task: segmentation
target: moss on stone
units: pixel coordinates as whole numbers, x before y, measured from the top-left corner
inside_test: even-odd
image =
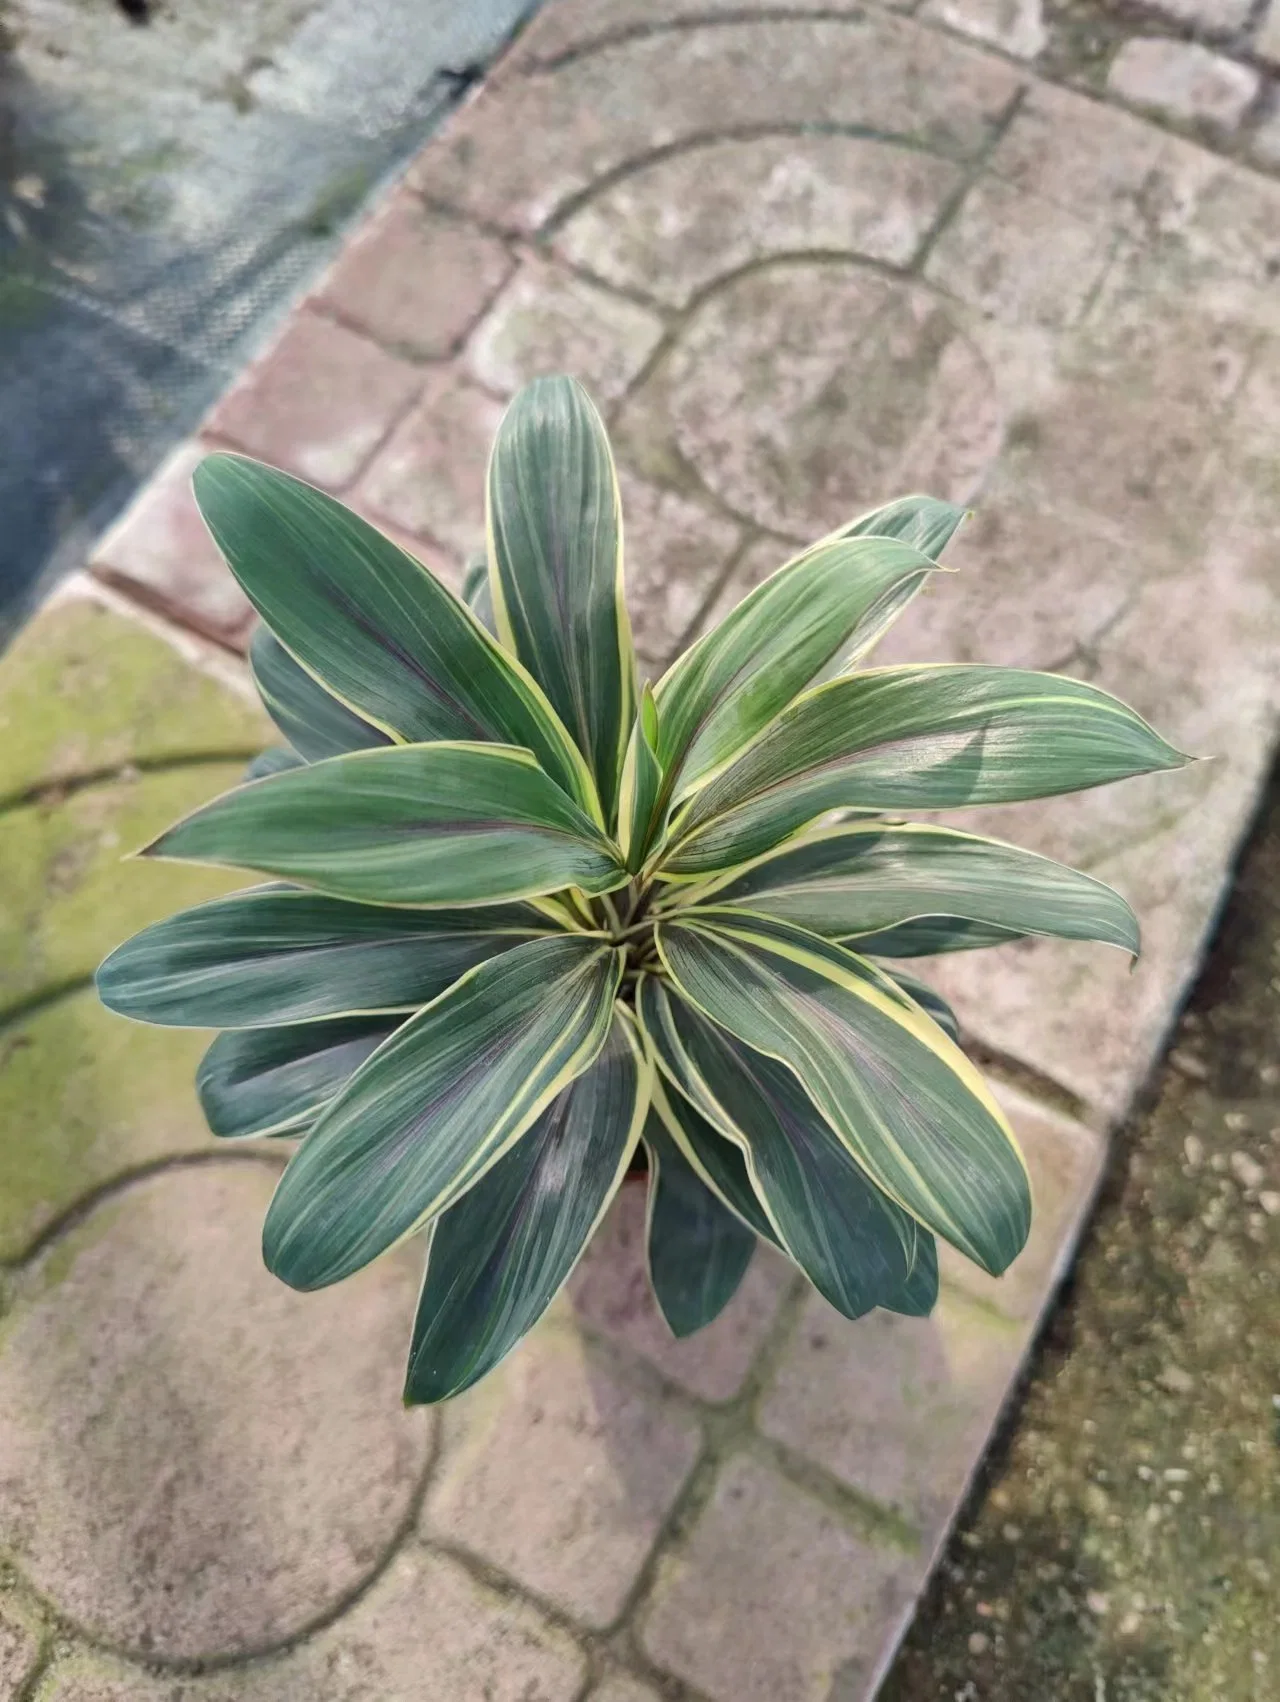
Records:
[[[151,763],[196,755],[252,751],[269,742],[272,734],[264,716],[250,703],[191,666],[175,649],[140,625],[89,600],[73,600],[47,607],[20,633],[0,663],[0,801],[49,782],[131,763]]]
[[[133,1023],[103,1009],[91,988],[54,1003],[0,1035],[0,1243],[0,1261],[19,1259],[39,1233],[80,1199],[127,1169],[170,1155],[212,1145],[193,1088],[194,1070],[210,1036],[205,1032],[151,1028]]]

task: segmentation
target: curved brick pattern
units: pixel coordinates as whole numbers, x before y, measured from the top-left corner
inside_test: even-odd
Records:
[[[656,1366],[663,1374],[705,1400],[722,1403],[737,1395],[772,1325],[780,1303],[793,1280],[789,1267],[769,1249],[760,1246],[737,1294],[717,1321],[693,1337],[677,1340],[663,1320],[651,1293],[645,1265],[645,1189],[628,1185],[596,1237],[570,1285],[575,1314]]]
[[[850,264],[817,261],[768,267],[727,284],[700,307],[678,344],[664,376],[674,438],[682,454],[731,508],[762,526],[804,538],[832,528],[892,490],[924,488],[963,502],[972,496],[1000,446],[1001,419],[988,366],[939,298],[916,286],[896,283]]]
[[[869,1695],[889,1639],[913,1596],[919,1565],[895,1550],[880,1547],[857,1535],[813,1497],[754,1460],[739,1455],[722,1468],[713,1496],[686,1540],[661,1563],[651,1606],[641,1617],[641,1639],[651,1659],[718,1702],[818,1702]]]
[[[431,375],[418,406],[410,412],[372,464],[355,493],[352,501],[378,523],[385,519],[411,534],[423,534],[461,556],[484,546],[484,481],[490,445],[503,411],[501,404],[450,369]]]
[[[607,1680],[590,1692],[587,1702],[660,1702],[658,1692],[634,1680],[624,1677],[615,1677]]]
[[[393,1559],[384,1576],[340,1620],[290,1653],[224,1674],[201,1678],[149,1677],[109,1660],[82,1655],[59,1666],[38,1692],[37,1702],[576,1702],[584,1676],[585,1660],[569,1639],[524,1605],[500,1596],[473,1581],[457,1563],[410,1548]]]
[[[816,1294],[811,1294],[759,1413],[762,1431],[818,1465],[857,1492],[890,1508],[922,1532],[927,1556],[953,1518],[1002,1405],[1027,1342],[1027,1327],[1000,1317],[945,1288],[931,1318],[915,1320],[876,1310],[852,1328]]]
[[[178,649],[87,597],[76,594],[46,606],[16,637],[0,661],[0,802],[28,791],[102,770],[256,750],[270,733],[266,719],[246,695],[242,700],[191,665]]]
[[[583,52],[626,33],[638,33],[680,21],[700,22],[719,13],[732,14],[735,18],[779,9],[768,0],[557,0],[556,4],[543,8],[517,45],[512,58],[519,64],[545,64],[566,54]],[[788,0],[786,11],[797,14],[812,12],[860,16],[864,8],[859,0]],[[915,0],[897,0],[903,9],[915,4]]]
[[[929,0],[920,15],[945,24],[977,39],[994,45],[1015,56],[1027,59],[1034,59],[1047,45],[1048,37],[1044,22],[1042,0]]]
[[[1184,124],[1199,124],[1224,133],[1235,131],[1258,93],[1262,81],[1256,71],[1196,44],[1157,38],[1135,38],[1125,43],[1113,63],[1107,81],[1108,91],[1123,100]]]
[[[503,284],[514,264],[502,243],[459,221],[426,210],[417,196],[403,189],[393,194],[366,222],[319,285],[312,300],[383,345],[419,357],[440,358],[449,354],[472,326],[486,302]]]
[[[633,477],[622,466],[619,477],[624,524],[626,591],[639,660],[658,678],[696,619],[741,539],[740,528],[685,497]]]
[[[255,617],[251,606],[224,563],[200,517],[191,489],[191,475],[211,446],[189,441],[174,450],[154,477],[95,547],[89,564],[93,572],[108,583],[120,587],[146,605],[231,648],[244,648]]]
[[[532,233],[596,181],[648,154],[750,127],[807,128],[819,112],[827,125],[860,127],[925,144],[941,153],[966,157],[978,152],[1013,99],[1020,82],[1012,69],[880,14],[836,20],[784,20],[662,30],[573,60],[558,70],[510,76],[460,114],[437,146],[425,151],[410,179],[428,194],[514,229]]]
[[[589,199],[557,232],[553,244],[563,256],[611,284],[642,292],[672,307],[686,307],[696,294],[729,272],[776,255],[805,250],[841,251],[900,267],[908,266],[963,179],[958,166],[918,151],[853,136],[785,136],[707,142],[646,164]]]
[[[614,1370],[569,1328],[553,1322],[539,1330],[491,1378],[447,1410],[447,1450],[436,1474],[424,1516],[427,1532],[458,1543],[585,1624],[603,1628],[617,1617],[700,1447],[699,1426],[673,1403]]]
[[[568,372],[584,383],[601,406],[618,399],[643,367],[663,333],[663,322],[649,311],[532,256],[504,291],[472,338],[466,363],[481,385],[506,396],[534,377]]]
[[[43,1635],[35,1617],[20,1609],[16,1603],[0,1596],[0,1702],[17,1702],[36,1670],[42,1655]]]
[[[275,1166],[230,1162],[149,1178],[99,1206],[47,1252],[19,1287],[0,1347],[0,1538],[38,1589],[91,1633],[143,1655],[192,1658],[238,1653],[278,1642],[333,1608],[374,1570],[408,1513],[430,1437],[425,1413],[404,1414],[398,1400],[405,1337],[414,1299],[414,1259],[390,1260],[337,1290],[301,1297],[270,1278],[261,1265],[258,1228],[276,1177]]]
[[[306,310],[295,315],[279,340],[226,395],[208,418],[208,430],[239,448],[322,487],[340,490],[360,472],[370,455],[422,386],[418,369],[387,353],[370,339]]]

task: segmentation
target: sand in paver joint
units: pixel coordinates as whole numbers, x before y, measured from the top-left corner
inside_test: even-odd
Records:
[[[199,443],[185,444],[97,551],[93,571],[127,600],[108,610],[84,596],[44,611],[3,666],[0,717],[27,728],[59,693],[59,728],[5,779],[4,883],[23,895],[19,968],[1,1044],[21,1189],[1,1223],[10,1270],[0,1349],[0,1538],[15,1580],[0,1600],[0,1676],[15,1690],[41,1660],[40,1702],[453,1698],[704,1697],[716,1702],[855,1702],[871,1693],[901,1633],[1069,1252],[1115,1121],[1144,1077],[1195,962],[1268,760],[1280,642],[1275,437],[1280,420],[1280,186],[1144,121],[1056,87],[934,25],[849,5],[786,16],[672,1],[638,10],[575,0],[542,13],[484,91],[424,153],[209,421],[203,439],[246,449],[340,493],[452,581],[482,535],[483,459],[506,396],[538,371],[572,369],[604,403],[618,448],[638,641],[650,672],[806,540],[876,500],[919,486],[977,507],[946,576],[892,632],[879,657],[1059,667],[1121,693],[1184,749],[1214,757],[1171,778],[982,814],[981,827],[1062,857],[1122,887],[1146,924],[1139,968],[1102,949],[1035,942],[954,959],[935,973],[995,1069],[1033,1169],[1041,1213],[1030,1250],[1000,1284],[949,1264],[936,1317],[842,1323],[763,1255],[729,1311],[705,1335],[677,1345],[661,1332],[644,1289],[637,1204],[628,1197],[548,1321],[496,1376],[439,1416],[401,1413],[394,1386],[412,1304],[412,1277],[394,1258],[330,1296],[289,1295],[260,1271],[257,1221],[279,1159],[210,1149],[187,1083],[198,1044],[133,1028],[95,1009],[82,984],[98,948],[184,895],[114,861],[265,736],[242,698],[127,614],[130,599],[231,651],[245,642],[250,612],[196,525],[186,483]],[[104,702],[131,705],[100,733]]]

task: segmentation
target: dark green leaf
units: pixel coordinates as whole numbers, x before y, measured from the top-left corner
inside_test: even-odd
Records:
[[[1128,903],[1108,885],[1050,859],[1000,842],[931,825],[887,825],[876,823],[814,833],[765,856],[714,890],[714,903],[739,905],[829,937],[851,940],[926,918],[959,919],[999,930],[996,938],[1034,934],[1110,943],[1137,954],[1139,944],[1138,924]],[[858,943],[853,949],[869,953],[873,949]]]
[[[955,1014],[949,1003],[932,987],[898,967],[879,965],[886,980],[898,987],[906,996],[912,1000],[956,1043],[959,1039],[959,1024]]]
[[[509,901],[576,886],[597,895],[625,881],[616,852],[598,828],[542,771],[528,752],[495,745],[434,743],[351,753],[262,780],[225,794],[178,823],[147,848],[150,855],[243,867],[305,882],[332,895],[375,903],[461,905]]]
[[[590,1066],[607,1040],[620,970],[617,954],[586,936],[564,934],[529,942],[472,971],[403,1027],[365,1063],[325,1112],[288,1168],[273,1198],[263,1231],[266,1265],[291,1286],[308,1290],[340,1281],[452,1204],[499,1160],[561,1091]]]
[[[262,888],[206,903],[151,925],[111,954],[97,972],[98,993],[107,1007],[138,1020],[177,1026],[235,1028],[298,1022],[344,1014],[412,1010],[430,1001],[475,965],[551,928],[546,918],[523,906],[474,908],[457,911],[417,910],[360,904],[297,889]]]
[[[623,588],[621,519],[616,478],[604,424],[584,390],[572,379],[548,376],[525,386],[510,404],[495,440],[488,475],[490,586],[499,634],[539,682],[587,759],[610,820],[635,707],[635,662]]]
[[[858,1163],[879,1187],[914,1217],[995,1275],[1004,1270],[1024,1245],[1030,1222],[1030,1191],[1022,1158],[1004,1117],[970,1060],[867,961],[788,924],[726,909],[716,912],[688,912],[678,923],[662,922],[658,931],[659,948],[680,992],[707,1017],[750,1047],[785,1062]]]
[[[496,636],[497,632],[489,581],[487,553],[481,551],[469,560],[466,567],[462,589],[463,599],[487,631]]]
[[[359,749],[370,748],[391,743],[389,735],[358,716],[301,667],[266,626],[260,625],[252,637],[249,658],[254,679],[266,710],[289,743],[309,762]]]
[[[405,1391],[408,1403],[434,1403],[463,1391],[492,1369],[537,1321],[565,1282],[623,1177],[636,1146],[648,1101],[648,1074],[626,1018],[615,1016],[608,1040],[593,1064],[561,1091],[524,1134],[434,1225],[424,1283],[416,1316]]]
[[[673,843],[663,867],[669,873],[702,874],[732,867],[758,856],[828,810],[855,807],[893,810],[936,809],[1020,800],[1080,790],[1134,775],[1182,766],[1187,761],[1119,700],[1087,684],[1056,675],[973,665],[879,669],[838,678],[798,699],[742,756],[695,795],[673,829]]]
[[[619,833],[628,868],[634,873],[640,869],[650,849],[655,811],[662,782],[662,770],[654,748],[658,725],[656,708],[650,688],[646,685],[642,693],[641,708],[633,727],[621,783],[619,807]]]
[[[197,1072],[196,1087],[211,1132],[223,1138],[242,1138],[267,1134],[298,1134],[307,1129],[362,1062],[394,1032],[400,1019],[362,1017],[263,1029],[238,1030],[218,1036],[207,1051]]]
[[[707,1188],[657,1114],[651,1112],[643,1134],[649,1157],[647,1258],[651,1284],[659,1307],[674,1336],[687,1337],[716,1318],[737,1291],[756,1246],[756,1236]]]
[[[847,537],[873,535],[900,539],[936,562],[965,518],[967,511],[951,503],[923,495],[913,494],[888,503],[859,517],[838,535]]]
[[[866,934],[843,937],[840,942],[861,955],[878,958],[909,958],[1006,945],[1025,936],[1008,930],[953,917],[937,916],[920,918],[894,927]]]
[[[258,779],[305,765],[305,760],[295,751],[285,746],[274,746],[266,749],[253,758],[246,767],[243,778],[246,783]]]
[[[194,474],[195,495],[206,523],[246,594],[289,653],[358,717],[407,742],[442,740],[520,745],[532,750],[548,774],[592,814],[595,797],[584,764],[541,691],[464,606],[424,566],[335,499],[277,470],[238,456],[219,453],[205,458]]]

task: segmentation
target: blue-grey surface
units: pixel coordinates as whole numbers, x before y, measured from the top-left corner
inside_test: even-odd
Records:
[[[326,255],[373,187],[421,141],[531,8],[524,0],[155,0],[146,24],[132,24],[113,0],[0,0],[0,636],[53,576],[81,559],[86,545],[178,435],[187,429]]]

